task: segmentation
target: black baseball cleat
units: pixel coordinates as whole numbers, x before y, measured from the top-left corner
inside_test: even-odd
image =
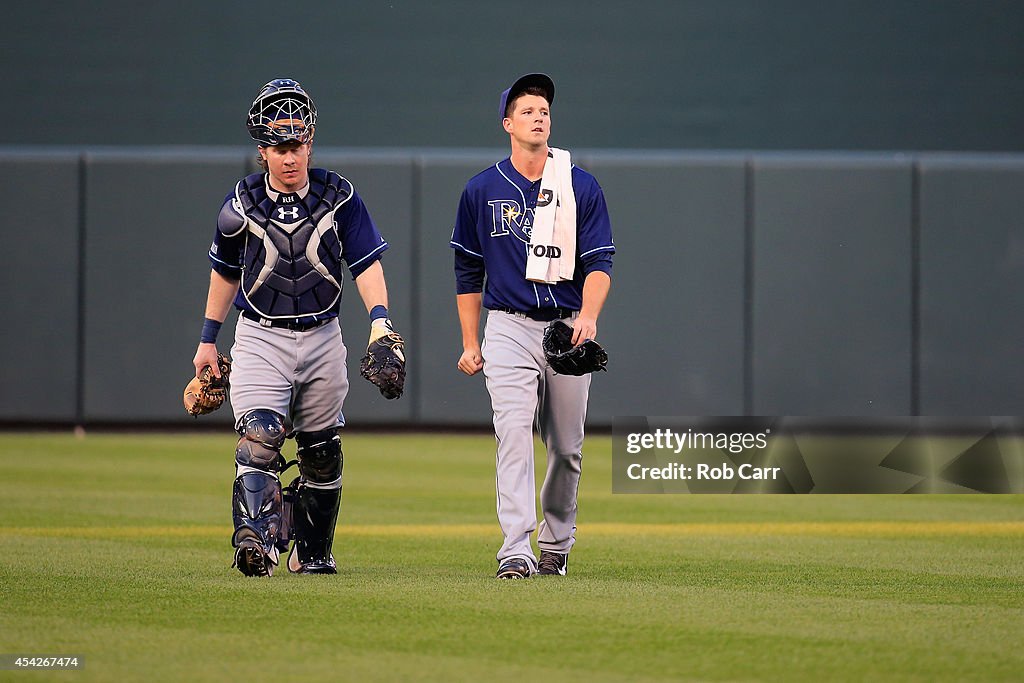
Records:
[[[533,572],[530,563],[525,559],[516,557],[507,559],[500,563],[499,568],[496,574],[496,578],[503,579],[525,579],[530,577]]]
[[[549,551],[542,551],[540,557],[538,575],[554,575],[565,576],[567,572],[567,555]]]
[[[337,567],[332,557],[330,560],[311,562],[304,565],[298,571],[299,574],[325,574],[332,575],[337,574]]]
[[[287,565],[289,572],[299,574],[337,574],[336,563],[332,554],[326,558],[319,557],[303,562],[299,561],[298,553],[293,549],[288,558]]]

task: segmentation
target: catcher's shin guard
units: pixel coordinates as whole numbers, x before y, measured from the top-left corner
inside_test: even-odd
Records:
[[[283,423],[279,414],[266,410],[253,410],[242,416],[238,430],[240,437],[236,449],[236,476],[233,487],[232,510],[234,529],[232,544],[236,549],[234,565],[246,576],[270,576],[279,560],[278,544],[284,520],[281,484],[277,474],[284,468],[284,459],[279,452],[286,438]]]
[[[341,499],[343,460],[340,436],[335,428],[318,432],[300,432],[296,435],[298,464],[300,475],[288,488],[287,495],[292,499],[290,532],[295,541],[288,559],[288,570],[300,573],[336,573],[336,566],[331,551]]]

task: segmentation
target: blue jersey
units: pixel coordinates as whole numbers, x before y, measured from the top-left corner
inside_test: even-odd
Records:
[[[458,295],[483,291],[483,306],[489,309],[510,309],[522,312],[559,308],[577,311],[581,308],[583,283],[587,274],[596,270],[610,273],[615,249],[603,191],[594,177],[576,166],[572,167],[572,182],[577,208],[577,253],[573,280],[550,284],[528,281],[525,276],[529,244],[540,181],[530,181],[520,174],[507,158],[471,178],[462,194],[450,245],[455,251],[456,287]]]
[[[265,174],[257,173],[244,178],[226,198],[220,213],[209,257],[213,269],[228,278],[241,281],[235,304],[239,310],[253,312],[264,318],[315,320],[337,316],[343,281],[343,260],[354,279],[379,258],[388,245],[380,235],[364,204],[349,181],[333,172],[312,168],[308,186],[298,193],[280,193],[269,187]]]

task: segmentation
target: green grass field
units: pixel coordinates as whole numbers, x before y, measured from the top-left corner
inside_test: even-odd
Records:
[[[579,530],[568,576],[505,582],[492,579],[500,540],[494,510],[493,438],[486,436],[349,434],[345,439],[345,493],[335,546],[339,575],[300,577],[281,571],[270,580],[246,579],[230,567],[230,494],[234,437],[226,435],[4,435],[0,455],[0,653],[84,655],[83,670],[53,673],[0,671],[0,680],[132,681],[257,680],[368,681],[750,681],[1021,680],[1024,675],[1024,496],[703,496],[699,495],[613,496],[610,492],[611,444],[608,438],[588,439],[580,498]]]

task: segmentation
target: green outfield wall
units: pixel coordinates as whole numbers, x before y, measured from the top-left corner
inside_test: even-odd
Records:
[[[596,175],[607,194],[617,247],[612,293],[598,327],[611,356],[610,371],[594,379],[589,422],[607,427],[614,415],[806,415],[811,416],[1020,415],[1024,382],[1024,154],[696,152],[577,150],[576,162]],[[236,179],[252,168],[248,147],[27,148],[0,147],[0,183],[9,197],[0,215],[4,252],[0,378],[0,423],[193,424],[180,407],[201,325],[209,268],[206,256],[220,204]],[[373,387],[355,376],[346,409],[350,424],[482,426],[491,419],[483,381],[455,371],[460,348],[449,240],[459,193],[468,178],[506,153],[502,150],[316,148],[315,163],[337,169],[353,181],[392,247],[384,258],[394,322],[409,342],[409,390],[401,401],[384,401]],[[365,311],[350,280],[343,303],[342,323],[351,358],[360,356],[368,331]],[[222,333],[222,349],[231,343],[232,323]],[[224,411],[202,420],[229,423]]]

